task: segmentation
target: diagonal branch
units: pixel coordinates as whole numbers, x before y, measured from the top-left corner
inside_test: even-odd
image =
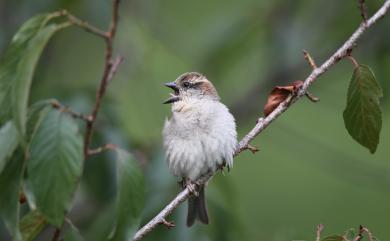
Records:
[[[342,59],[346,57],[357,41],[363,34],[366,30],[376,23],[379,19],[383,18],[390,8],[390,0],[386,0],[379,10],[365,23],[362,23],[345,43],[331,56],[320,66],[316,68],[314,68],[310,75],[306,78],[303,85],[297,94],[288,98],[277,107],[274,111],[264,118],[260,118],[255,126],[239,143],[234,155],[236,156],[243,151],[250,148],[249,147],[250,142],[258,135],[277,118],[283,113],[294,103],[299,99],[306,94],[309,87],[317,78],[326,72],[331,67]],[[145,225],[138,230],[133,238],[133,241],[141,240],[144,236],[150,232],[165,220],[166,217],[170,214],[191,195],[189,188],[187,188],[182,191],[165,207],[151,220]],[[198,181],[202,182],[207,182],[214,174],[210,174]]]

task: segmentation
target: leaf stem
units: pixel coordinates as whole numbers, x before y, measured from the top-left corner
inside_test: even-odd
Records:
[[[351,61],[355,68],[359,68],[359,64],[357,60],[351,55],[349,55],[347,56],[350,61]]]
[[[67,10],[63,10],[59,13],[63,16],[67,17],[67,18],[71,24],[73,24],[85,30],[98,36],[103,38],[104,39],[108,39],[108,33],[104,31],[101,30],[85,21],[81,20],[68,12]]]

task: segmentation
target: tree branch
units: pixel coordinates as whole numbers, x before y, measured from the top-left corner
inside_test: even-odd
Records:
[[[113,43],[118,23],[119,13],[119,4],[120,0],[112,0],[112,18],[107,33],[93,26],[88,23],[77,18],[64,10],[59,13],[67,17],[70,23],[74,24],[104,39],[106,43],[103,75],[101,79],[100,84],[96,92],[95,104],[90,115],[82,115],[74,112],[70,109],[62,106],[58,103],[52,103],[53,107],[69,113],[74,117],[80,118],[86,121],[86,129],[84,137],[84,146],[83,150],[84,154],[84,160],[86,160],[90,154],[96,154],[112,147],[111,145],[107,145],[103,148],[99,148],[91,151],[89,148],[92,137],[94,124],[96,120],[101,104],[102,99],[106,91],[109,82],[115,75],[116,71],[123,59],[122,57],[118,57],[112,60],[113,50]],[[57,241],[61,233],[61,229],[56,229],[52,237],[52,241]]]
[[[320,241],[321,239],[321,232],[322,232],[324,228],[323,224],[319,224],[317,227],[316,236],[316,241]]]
[[[108,32],[106,34],[107,38],[106,39],[105,62],[103,74],[100,84],[96,92],[95,103],[91,115],[91,121],[87,122],[85,135],[84,140],[84,159],[87,159],[89,152],[89,147],[91,140],[93,132],[93,127],[97,117],[101,104],[102,99],[106,91],[107,86],[110,81],[113,77],[115,72],[119,65],[122,61],[120,57],[115,60],[112,60],[113,50],[113,42],[115,35],[118,23],[119,13],[119,4],[120,0],[113,0],[112,17]]]
[[[52,107],[59,110],[59,111],[68,113],[74,118],[80,119],[87,122],[91,121],[91,120],[90,116],[79,113],[74,111],[68,107],[63,105],[59,102],[57,100],[53,100],[51,103]]]
[[[359,7],[361,14],[362,20],[363,18],[364,23],[366,23],[368,18],[367,13],[367,8],[365,2],[365,0],[359,0]]]
[[[379,10],[365,23],[362,23],[345,43],[330,57],[319,67],[313,69],[310,75],[305,80],[303,85],[296,95],[292,95],[279,105],[274,111],[264,118],[260,118],[255,126],[239,143],[234,155],[235,156],[247,149],[251,141],[258,135],[278,117],[283,113],[294,103],[300,98],[306,94],[309,87],[316,79],[327,71],[331,67],[348,55],[349,50],[353,48],[357,40],[361,37],[363,33],[385,15],[388,11],[390,7],[390,0],[386,0]],[[151,220],[137,231],[133,238],[133,241],[141,240],[144,236],[150,232],[165,220],[166,217],[170,214],[191,195],[189,188],[187,188],[182,191],[165,207]],[[200,179],[199,182],[204,183],[208,181],[214,174],[209,174]]]
[[[85,30],[98,36],[104,38],[102,39],[107,39],[108,37],[107,32],[105,32],[99,29],[85,21],[79,19],[73,15],[71,14],[66,10],[63,10],[59,13],[63,16],[67,17],[70,23],[75,25]]]

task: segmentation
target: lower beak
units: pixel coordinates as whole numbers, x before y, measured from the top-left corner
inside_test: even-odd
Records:
[[[172,89],[173,91],[174,89],[174,94],[171,94],[171,97],[167,99],[167,100],[162,103],[165,104],[173,103],[180,100],[181,99],[178,95],[179,93],[179,89],[176,84],[175,82],[167,82],[169,83],[165,83],[164,85]]]
[[[178,96],[173,96],[169,98],[163,102],[163,104],[167,104],[176,102],[177,101],[181,100],[182,99]]]

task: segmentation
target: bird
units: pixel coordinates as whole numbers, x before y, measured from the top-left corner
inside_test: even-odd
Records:
[[[206,224],[210,223],[206,205],[205,194],[205,184],[201,184],[197,182],[201,177],[227,167],[229,171],[233,165],[233,156],[237,146],[237,135],[235,119],[226,106],[221,102],[217,91],[213,84],[202,74],[195,72],[189,72],[180,75],[175,81],[163,84],[173,90],[169,97],[163,104],[171,104],[171,117],[165,120],[163,131],[163,144],[165,152],[165,156],[170,170],[175,176],[181,177],[184,185],[194,184],[196,188],[195,195],[191,195],[188,200],[188,211],[186,223],[188,227],[192,226],[196,220]]]

